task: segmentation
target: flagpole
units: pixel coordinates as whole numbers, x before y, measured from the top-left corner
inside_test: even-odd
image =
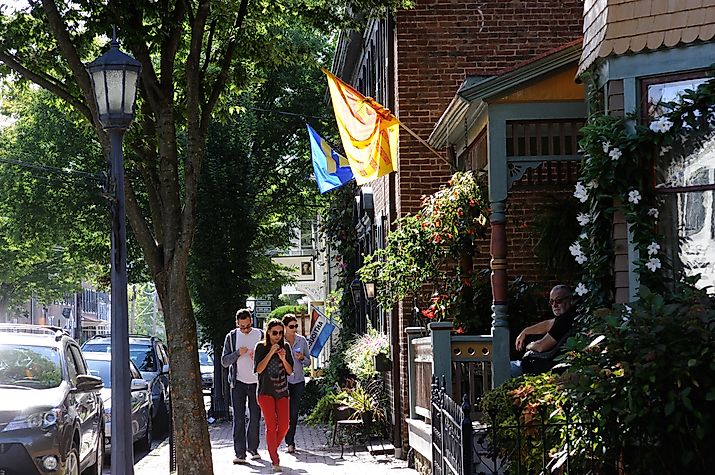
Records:
[[[436,150],[423,139],[401,121],[400,120],[399,125],[406,131],[424,145],[438,157],[448,165],[454,170],[457,168],[451,163]]]

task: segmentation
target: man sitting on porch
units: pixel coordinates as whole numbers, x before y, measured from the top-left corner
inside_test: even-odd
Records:
[[[573,292],[569,286],[562,284],[554,286],[550,293],[549,302],[554,318],[542,321],[526,328],[517,336],[515,346],[517,351],[522,351],[527,335],[544,335],[539,339],[528,343],[525,349],[530,351],[525,355],[525,359],[531,356],[540,357],[546,361],[549,369],[553,363],[553,357],[563,341],[570,332],[573,325],[575,314],[575,308],[572,303]],[[532,371],[523,360],[511,361],[511,376],[516,377],[526,373],[538,373],[544,370]]]

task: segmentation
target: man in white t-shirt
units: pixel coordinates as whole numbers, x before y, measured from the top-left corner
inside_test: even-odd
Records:
[[[245,308],[237,310],[236,317],[236,328],[228,333],[225,338],[221,361],[222,366],[229,369],[228,379],[231,389],[231,397],[233,412],[233,434],[235,457],[233,464],[245,464],[247,451],[254,459],[261,459],[258,453],[259,437],[260,411],[257,401],[257,388],[258,378],[254,371],[254,349],[257,343],[261,340],[263,335],[261,330],[252,327],[252,314],[250,309]],[[247,430],[245,421],[246,401],[248,401],[249,415],[249,422]]]

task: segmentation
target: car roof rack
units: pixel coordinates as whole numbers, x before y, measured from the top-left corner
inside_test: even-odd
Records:
[[[70,336],[65,330],[60,327],[28,324],[0,323],[0,332],[9,333],[19,333],[54,336],[57,341],[59,341],[63,335]]]

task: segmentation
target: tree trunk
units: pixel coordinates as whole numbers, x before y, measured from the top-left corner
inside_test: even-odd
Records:
[[[170,356],[170,373],[172,417],[176,448],[176,461],[179,475],[213,475],[212,456],[202,392],[199,362],[197,356],[197,338],[196,325],[186,278],[186,263],[174,261],[173,266],[167,273],[167,279],[163,286],[157,286],[161,300],[164,304],[166,332]],[[191,448],[191,450],[180,450],[183,448]]]

